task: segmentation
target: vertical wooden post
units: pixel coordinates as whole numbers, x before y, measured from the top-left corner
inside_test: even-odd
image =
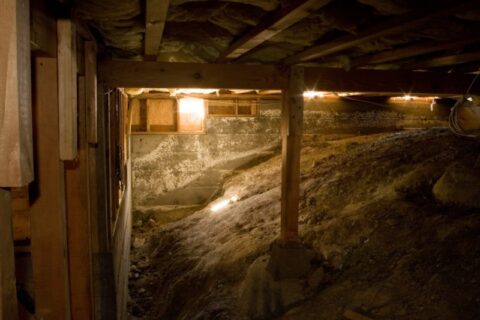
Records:
[[[30,47],[30,33],[29,0],[0,0],[0,127],[0,187],[23,187],[33,180],[33,157],[31,103]]]
[[[75,24],[70,20],[58,20],[57,25],[58,77],[58,88],[59,120],[60,142],[59,154],[61,160],[74,160],[77,155],[77,71],[76,48],[76,39]]]
[[[66,227],[65,196],[65,178],[63,162],[59,158],[59,125],[58,121],[59,111],[59,106],[57,98],[57,60],[53,58],[36,58],[35,63],[34,110],[35,118],[36,156],[39,196],[31,206],[31,242],[33,273],[35,289],[36,317],[40,319],[59,320],[70,320],[70,306],[68,272]]]
[[[298,217],[299,195],[300,173],[300,155],[303,125],[303,102],[304,80],[304,71],[302,67],[292,66],[289,71],[289,78],[288,87],[283,91],[282,108],[282,125],[281,129],[282,141],[282,174],[281,197],[281,229],[280,238],[281,242],[293,242],[298,240]]]
[[[18,318],[15,281],[15,273],[14,254],[11,207],[10,192],[0,188],[0,261],[0,320],[14,320]]]
[[[79,144],[78,159],[73,163],[69,163],[66,173],[66,182],[68,235],[70,282],[70,291],[72,315],[72,319],[92,319],[93,304],[92,285],[91,286],[92,277],[90,241],[90,222],[88,206],[89,199],[88,188],[88,164],[87,154],[88,150],[86,118],[85,79],[83,76],[78,78],[78,124],[79,130],[78,134]]]

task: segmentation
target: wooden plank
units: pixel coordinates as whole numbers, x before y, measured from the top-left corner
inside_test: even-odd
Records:
[[[303,130],[303,116],[304,68],[295,66],[290,69],[289,76],[289,85],[287,89],[283,91],[282,108],[282,124],[281,128],[282,142],[282,167],[281,202],[281,222],[280,241],[285,242],[298,241],[298,216],[300,177],[300,158],[301,142]]]
[[[71,20],[61,19],[57,21],[57,34],[58,44],[57,48],[58,62],[58,90],[60,142],[59,154],[61,160],[74,160],[77,155],[77,82],[76,47],[76,39],[75,26]]]
[[[31,1],[31,16],[30,23],[31,33],[30,42],[32,51],[35,51],[37,55],[44,55],[52,57],[56,57],[57,53],[56,20],[51,7],[51,3],[49,3],[45,0],[39,0],[35,1]]]
[[[360,57],[352,61],[351,66],[356,67],[367,65],[381,64],[408,58],[420,56],[425,54],[457,48],[461,48],[466,45],[479,41],[479,37],[469,37],[471,38],[462,39],[455,41],[447,41],[443,42],[429,41],[403,47],[396,49],[383,51],[379,53]]]
[[[39,196],[30,208],[31,220],[31,242],[33,271],[35,290],[36,317],[47,319],[70,319],[70,307],[66,232],[67,228],[65,206],[65,178],[63,162],[59,158],[59,105],[57,95],[58,86],[57,81],[57,60],[53,58],[36,58],[35,63],[35,98],[34,102],[36,149],[36,156]]]
[[[402,68],[415,69],[424,69],[440,67],[451,66],[468,63],[475,62],[480,62],[480,51],[473,52],[465,53],[462,54],[450,55],[432,58],[422,61],[403,65]]]
[[[281,7],[264,18],[259,24],[236,41],[220,55],[217,61],[220,62],[227,62],[239,57],[268,40],[277,34],[293,25],[309,15],[327,4],[332,0],[297,0],[292,2],[287,6]]]
[[[85,82],[87,110],[87,115],[89,119],[87,123],[87,135],[88,143],[95,144],[98,142],[97,134],[97,58],[96,43],[93,41],[86,41],[85,44]]]
[[[147,131],[172,132],[177,131],[175,100],[171,99],[147,99]]]
[[[15,268],[12,223],[12,215],[10,193],[8,190],[0,188],[0,236],[1,234],[0,248],[0,320],[13,320],[18,319],[18,314],[17,309]]]
[[[29,0],[0,0],[0,47],[0,155],[0,187],[17,187],[24,186],[33,180],[33,154],[32,131],[31,100],[30,47]]]
[[[93,303],[93,297],[91,284],[92,278],[90,240],[90,223],[88,207],[89,200],[88,187],[88,162],[87,155],[88,149],[86,120],[85,77],[81,76],[78,80],[78,86],[79,146],[78,157],[76,161],[68,165],[65,174],[66,201],[67,211],[68,233],[68,243],[69,271],[72,276],[70,280],[70,292],[72,319],[92,319]]]
[[[336,40],[315,46],[286,59],[285,58],[284,64],[293,64],[318,58],[342,51],[359,45],[363,43],[375,40],[382,37],[398,34],[404,31],[413,29],[418,27],[432,19],[439,18],[453,14],[456,12],[467,9],[478,4],[478,0],[471,0],[463,3],[449,2],[448,4],[434,8],[429,6],[421,10],[394,18],[389,18],[384,22],[375,25],[357,34],[346,36]]]
[[[145,55],[148,56],[157,55],[161,42],[162,37],[167,15],[170,0],[146,0],[146,19],[145,42]]]
[[[269,87],[273,89],[283,89],[286,85],[286,79],[285,72],[273,66],[232,64],[228,65],[216,64],[194,64],[151,62],[121,61],[105,61],[99,65],[99,78],[102,83],[110,87],[148,87],[171,88],[187,87],[194,88],[256,88]],[[356,70],[346,71],[341,69],[327,68],[305,67],[305,87],[309,90],[340,92],[354,92],[392,94],[406,93],[413,94],[440,95],[451,95],[462,94],[469,85],[472,79],[470,75],[451,74],[435,72],[415,72],[403,70]],[[480,81],[473,86],[471,93],[480,94]]]
[[[19,187],[17,188],[11,188],[11,201],[13,224],[13,231],[14,241],[22,241],[28,239],[30,239],[31,235],[30,228],[30,217],[29,210],[30,206],[29,201],[29,194],[28,187]]]
[[[170,88],[207,88],[230,89],[275,89],[282,88],[286,82],[282,71],[275,66],[257,65],[213,64],[185,63],[173,63],[142,61],[104,61],[99,64],[98,72],[99,80],[110,87],[147,87]]]

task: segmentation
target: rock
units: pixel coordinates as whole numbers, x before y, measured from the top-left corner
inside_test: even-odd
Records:
[[[449,167],[436,183],[433,188],[433,194],[437,201],[446,205],[457,205],[462,207],[480,209],[480,172],[479,168],[459,163],[455,163]]]
[[[261,256],[255,260],[249,268],[246,276],[240,287],[240,291],[238,303],[240,309],[244,315],[251,319],[265,319],[278,316],[296,304],[306,299],[304,292],[304,282],[300,279],[287,279],[276,281],[272,275],[267,269],[270,258],[269,256]]]
[[[136,249],[140,248],[144,246],[146,239],[144,238],[140,238],[136,237],[134,238],[133,247]]]
[[[314,251],[304,247],[299,243],[294,243],[284,244],[274,243],[272,247],[271,255],[268,263],[267,268],[276,280],[297,278],[307,275],[311,268],[311,262],[315,255]]]
[[[308,278],[308,286],[314,290],[318,289],[318,288],[325,278],[325,273],[323,267],[320,267],[314,271]]]

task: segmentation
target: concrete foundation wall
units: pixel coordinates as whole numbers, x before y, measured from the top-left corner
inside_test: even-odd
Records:
[[[204,203],[220,192],[223,178],[236,169],[262,160],[280,152],[280,127],[281,107],[279,101],[263,101],[258,104],[258,113],[256,117],[207,117],[205,134],[133,134],[132,140],[133,206],[180,205],[194,205]],[[424,127],[445,126],[449,108],[437,106],[432,110],[429,103],[406,103],[374,104],[333,99],[324,101],[306,101],[304,116],[304,135],[340,134],[360,134],[398,130],[410,127]]]

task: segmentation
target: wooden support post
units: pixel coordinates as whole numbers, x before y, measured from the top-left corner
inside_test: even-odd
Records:
[[[0,0],[0,127],[0,187],[23,187],[33,180],[33,157],[31,103],[30,47],[29,10],[29,0]]]
[[[38,180],[39,196],[31,206],[31,241],[33,273],[35,288],[36,317],[40,319],[59,320],[70,319],[70,306],[68,272],[66,227],[65,198],[65,179],[63,162],[59,158],[59,134],[57,88],[57,60],[53,58],[36,58],[35,63],[35,98],[34,102],[36,149],[37,176]]]
[[[71,20],[58,20],[57,25],[57,35],[58,43],[57,47],[58,53],[58,86],[59,120],[60,144],[59,154],[61,160],[74,160],[77,155],[77,82],[76,38],[75,27]]]
[[[68,225],[69,269],[71,277],[70,280],[70,291],[72,315],[72,319],[92,319],[93,303],[92,284],[91,286],[92,276],[90,241],[90,223],[88,205],[89,200],[88,187],[88,165],[87,160],[88,144],[87,140],[85,90],[85,79],[83,76],[78,78],[78,100],[79,132],[78,136],[79,140],[79,148],[77,161],[68,164],[66,172],[67,218]]]
[[[0,320],[14,320],[18,318],[15,281],[15,273],[14,254],[11,207],[10,192],[0,188],[0,233],[1,237],[0,242]]]
[[[281,129],[282,141],[282,174],[281,197],[281,229],[280,238],[281,242],[294,242],[298,240],[298,217],[299,195],[300,173],[300,155],[303,125],[303,102],[304,80],[304,69],[301,67],[294,66],[289,69],[288,86],[283,92],[282,109],[282,125]]]

